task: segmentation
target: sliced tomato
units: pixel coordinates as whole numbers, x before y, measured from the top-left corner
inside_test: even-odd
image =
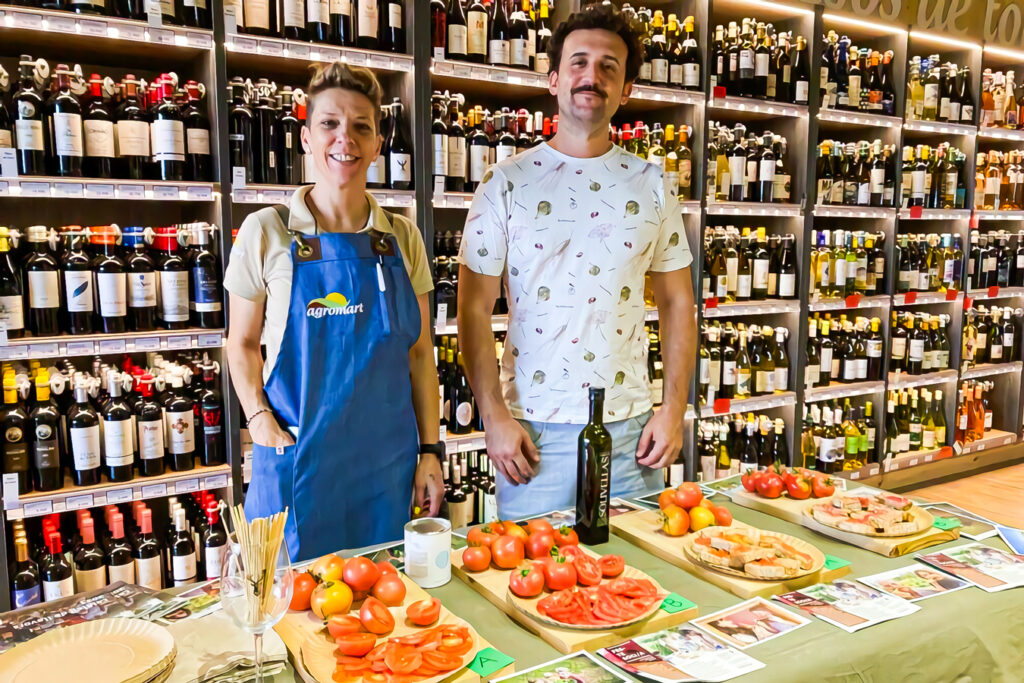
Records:
[[[624,570],[625,565],[623,556],[618,555],[604,555],[597,561],[605,578],[613,578],[621,574]]]
[[[406,617],[414,624],[420,626],[428,626],[438,620],[441,608],[441,603],[439,599],[435,598],[430,598],[415,602],[409,605],[406,610]]]
[[[376,636],[371,633],[348,633],[339,635],[334,639],[337,646],[337,651],[343,655],[358,657],[362,657],[371,651],[376,646]]]
[[[437,650],[442,653],[450,653],[458,655],[462,655],[469,651],[472,647],[472,641],[468,639],[454,637],[444,638]]]
[[[594,586],[600,583],[602,579],[602,570],[594,558],[582,552],[572,560],[576,570],[578,583],[587,586]]]
[[[454,653],[444,652],[428,652],[423,654],[423,660],[425,664],[444,672],[450,671],[461,667],[462,663],[462,656]]]
[[[389,649],[384,661],[390,670],[395,673],[402,674],[410,674],[421,666],[423,662],[422,656],[414,647],[395,644],[389,644]]]
[[[387,683],[387,677],[380,673],[368,673],[363,675],[364,682],[369,683]]]
[[[332,680],[336,683],[354,683],[359,680],[360,676],[349,674],[343,670],[337,670],[332,673]]]

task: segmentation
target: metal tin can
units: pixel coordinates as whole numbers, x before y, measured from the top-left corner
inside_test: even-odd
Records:
[[[430,517],[412,520],[404,526],[405,556],[405,574],[423,588],[432,588],[446,584],[451,578],[451,524],[447,519]]]

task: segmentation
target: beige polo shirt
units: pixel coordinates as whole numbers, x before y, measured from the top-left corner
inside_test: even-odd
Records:
[[[277,359],[286,327],[290,301],[293,271],[290,250],[291,239],[274,207],[266,207],[248,215],[242,224],[232,248],[224,280],[225,288],[233,294],[254,302],[266,301],[263,340],[266,347],[266,359],[263,370],[264,382],[268,379]],[[366,194],[370,207],[369,220],[362,233],[373,229],[394,235],[416,296],[426,293],[434,289],[422,235],[415,224],[403,216],[394,213],[394,225],[372,196]],[[290,213],[288,229],[304,234],[316,234],[316,221],[304,199],[313,186],[304,186],[294,192],[289,202]]]

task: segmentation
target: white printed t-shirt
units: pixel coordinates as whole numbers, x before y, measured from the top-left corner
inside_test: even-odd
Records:
[[[661,169],[616,146],[598,158],[577,158],[564,155],[545,143],[494,165],[485,173],[468,213],[460,251],[460,261],[477,274],[504,277],[509,300],[509,325],[500,372],[504,397],[514,418],[533,421],[584,424],[589,420],[588,387],[605,387],[605,419],[615,422],[640,415],[651,409],[645,331],[644,276],[649,271],[666,272],[684,268],[692,261],[675,195],[666,189]]]

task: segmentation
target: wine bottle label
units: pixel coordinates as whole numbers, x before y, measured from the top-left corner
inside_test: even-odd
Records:
[[[54,141],[57,156],[82,157],[84,153],[82,118],[80,114],[55,112],[52,119]]]
[[[100,436],[100,428],[98,424],[90,427],[71,427],[70,434],[74,467],[78,470],[90,470],[99,467],[101,463]]]
[[[208,580],[219,577],[223,563],[223,559],[226,549],[226,544],[216,546],[204,546],[204,555],[205,575]]]
[[[737,370],[735,361],[725,361],[723,360],[721,365],[722,371],[722,377],[721,382],[722,386],[734,386],[737,382]]]
[[[356,31],[358,37],[378,38],[378,27],[379,16],[377,0],[364,0],[357,3],[357,26]]]
[[[96,569],[86,570],[80,570],[76,568],[74,571],[74,578],[77,592],[86,592],[100,589],[107,585],[106,568],[104,565]]]
[[[306,21],[309,23],[320,23],[329,24],[330,20],[330,10],[328,0],[306,0]]]
[[[103,432],[105,449],[105,458],[107,466],[123,466],[132,464],[134,456],[131,423],[130,419],[124,420],[108,420],[104,422],[104,428]]]
[[[510,56],[511,64],[517,66],[528,67],[530,55],[528,39],[523,38],[514,38],[510,40]]]
[[[939,88],[938,84],[926,84],[924,87],[924,97],[923,106],[927,109],[937,109],[938,105],[938,100]]]
[[[351,17],[351,0],[330,0],[329,5],[329,12],[333,15],[339,15],[347,17]]]
[[[114,134],[114,123],[110,121],[93,119],[86,119],[83,123],[85,142],[85,154],[89,157],[96,157],[111,158],[115,157]]]
[[[36,469],[56,468],[60,466],[60,455],[58,441],[54,428],[47,424],[41,423],[36,426],[35,433],[35,439],[33,443],[33,455]]]
[[[160,459],[164,457],[164,426],[161,420],[152,420],[144,421],[139,420],[137,423],[139,454],[140,459]]]
[[[155,307],[157,304],[157,273],[151,272],[149,273],[130,273],[127,275],[128,285],[128,302],[130,307],[135,308],[142,308]]]
[[[185,140],[183,121],[161,119],[153,121],[150,125],[152,152],[153,161],[184,161],[184,138]]]
[[[684,65],[680,64],[671,64],[669,67],[669,83],[675,86],[682,86],[684,83]]]
[[[467,46],[469,54],[487,55],[487,39],[488,33],[487,26],[488,16],[486,12],[476,11],[469,11],[467,14],[467,27],[468,33]]]
[[[797,80],[795,84],[795,94],[794,99],[795,103],[806,103],[808,99],[809,83],[807,80]]]
[[[196,580],[196,557],[194,552],[184,555],[172,555],[172,575],[175,586],[180,586],[192,582]]]
[[[508,65],[510,60],[510,45],[508,40],[496,39],[491,39],[489,42],[488,63],[498,65]]]
[[[32,605],[39,604],[41,600],[41,593],[39,584],[27,589],[16,589],[12,590],[12,609],[18,609]]]
[[[204,267],[193,267],[192,272],[192,283],[195,296],[194,309],[198,312],[214,312],[222,310],[219,282],[216,273]]]
[[[499,144],[495,150],[495,163],[498,163],[515,155],[516,151],[514,146]],[[663,161],[664,157],[660,157]]]
[[[401,153],[392,151],[389,155],[389,162],[391,178],[392,183],[401,182],[411,182],[411,155],[406,153]]]
[[[60,599],[74,594],[74,581],[73,576],[68,576],[67,578],[56,581],[48,581],[44,579],[42,582],[43,596],[44,603]]]
[[[210,155],[210,134],[209,130],[201,128],[188,128],[186,132],[187,153],[195,155]]]
[[[161,9],[161,13],[166,16],[172,17],[176,16],[175,5],[174,0],[160,0]]]
[[[162,569],[161,558],[159,556],[150,558],[135,558],[134,562],[138,585],[157,590],[162,590]]]
[[[135,566],[134,562],[129,562],[119,565],[112,564],[108,566],[109,578],[109,583],[113,584],[119,581],[125,582],[127,584],[135,584]]]
[[[754,60],[754,52],[748,49],[740,50],[739,57],[739,65],[738,67],[740,71],[752,71],[755,69]]]
[[[403,9],[401,4],[395,3],[389,3],[388,10],[389,26],[394,29],[401,29],[403,26]]]
[[[28,444],[20,440],[25,436],[20,428],[15,426],[7,429],[5,435],[6,442],[3,448],[3,462],[5,471],[10,472],[27,472],[30,466],[28,454]]]
[[[0,149],[11,148],[13,147],[13,135],[11,130],[4,129],[0,129]]]
[[[244,0],[244,14],[245,26],[249,28],[257,28],[270,31],[270,5],[269,0]]]
[[[465,55],[467,52],[467,27],[464,25],[449,24],[447,27],[447,42],[446,46],[449,55]]]
[[[546,52],[537,52],[535,56],[534,67],[534,71],[538,73],[547,74],[550,68],[550,62],[548,53]]]
[[[21,296],[0,296],[0,329],[5,330],[17,330],[24,329],[24,322],[23,299]]]
[[[916,340],[912,339],[909,343],[909,353],[908,357],[910,362],[918,362],[923,361],[924,355],[924,347],[925,343],[924,340]]]
[[[188,271],[160,271],[159,276],[161,312],[161,318],[167,322],[186,322],[189,318]]]
[[[207,9],[207,4],[206,0],[185,0],[184,5],[186,7],[192,7],[203,10]]]
[[[60,304],[58,273],[54,271],[28,271],[29,297],[30,307],[38,309],[59,308]]]
[[[769,68],[770,54],[766,53],[757,53],[755,56],[755,76],[762,77],[767,77],[769,72]]]
[[[455,410],[455,418],[457,423],[462,426],[465,427],[469,426],[472,421],[474,412],[472,404],[465,402],[459,402]]]
[[[758,290],[767,289],[768,285],[769,260],[765,259],[755,259],[753,266],[753,289]]]
[[[166,411],[166,423],[168,434],[168,452],[173,455],[188,454],[195,452],[195,427],[193,410],[177,412]]]
[[[810,388],[816,386],[820,380],[820,365],[814,364],[816,365],[808,365],[805,369],[805,388]]]
[[[669,74],[669,67],[667,59],[658,58],[651,61],[651,79],[652,83],[663,84],[668,82]]]
[[[150,123],[143,121],[122,120],[117,122],[116,129],[117,152],[119,157],[135,156],[140,157],[150,157]]]
[[[432,134],[433,152],[433,176],[447,176],[449,167],[449,152],[448,143],[449,137],[444,133],[437,133]]]
[[[683,73],[683,83],[684,87],[699,87],[700,83],[700,63],[688,63],[682,65]]]
[[[127,286],[125,273],[104,273],[100,272],[96,274],[99,305],[99,314],[106,318],[121,317],[127,315]]]
[[[489,147],[486,145],[470,145],[469,154],[470,158],[469,179],[474,182],[480,182],[482,179],[488,165],[489,157]]]
[[[467,161],[466,142],[465,138],[460,136],[448,136],[448,176],[458,178],[465,178],[466,174]]]
[[[736,291],[737,297],[745,299],[746,298],[750,298],[751,294],[752,280],[750,273],[747,274],[737,275],[736,282]]]
[[[304,7],[304,0],[283,0],[282,15],[282,24],[287,27],[305,28]]]
[[[781,273],[779,279],[778,296],[783,298],[792,297],[795,295],[796,276],[792,273]]]

